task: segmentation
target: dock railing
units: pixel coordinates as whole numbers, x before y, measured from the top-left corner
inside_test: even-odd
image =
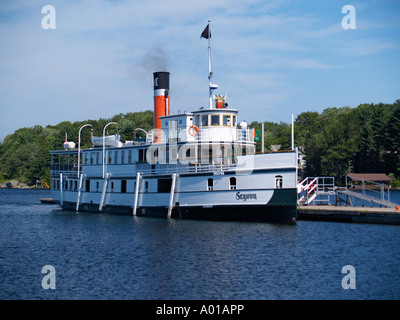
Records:
[[[376,197],[380,197],[380,200],[390,202],[390,190],[389,186],[385,185],[384,183],[380,183],[363,179],[361,179],[361,188],[362,194],[366,195],[367,194],[367,190],[372,195]],[[360,185],[357,185],[351,184],[347,176],[346,177],[346,189],[348,190],[360,188]],[[372,187],[367,187],[368,185]]]
[[[297,185],[298,199],[298,205],[307,205],[312,202],[315,198],[317,194],[316,195],[316,191],[318,187],[318,178],[314,178],[314,179],[307,177],[301,182]]]
[[[373,204],[386,207],[396,207],[396,204],[390,202],[390,188],[384,184],[366,180],[362,180],[360,185],[354,185],[349,182],[346,176],[346,187],[335,187],[335,181],[334,177],[307,177],[297,185],[298,193],[298,206],[305,206],[317,202],[320,204],[326,203],[327,205],[332,204],[330,197],[335,196],[335,206],[344,204],[347,206],[356,206],[356,198],[362,202],[363,208],[366,202],[368,204],[372,207]],[[347,200],[344,200],[339,196],[345,196]]]
[[[390,202],[390,188],[386,185],[384,183],[380,183],[363,179],[361,179],[361,185],[356,185],[349,182],[346,175],[346,187],[343,189],[337,190],[338,195],[346,195],[346,201],[340,200],[351,206],[355,206],[355,200],[356,198],[361,201],[363,208],[369,201],[369,204],[372,208],[373,204],[386,207],[396,207],[397,204]]]
[[[307,177],[301,182],[297,185],[298,191],[298,206],[307,205],[314,201],[318,197],[318,202],[326,202],[326,204],[330,204],[330,196],[335,195],[335,190],[336,190],[334,177]]]

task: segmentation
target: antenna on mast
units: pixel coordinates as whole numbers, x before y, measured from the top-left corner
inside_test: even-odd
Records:
[[[211,21],[212,20],[208,19],[208,24],[206,28],[202,31],[201,38],[205,38],[208,39],[208,55],[209,75],[208,77],[209,81],[209,108],[212,109],[212,104],[213,90],[217,89],[218,85],[217,84],[213,84],[211,80],[213,75],[211,67],[211,36],[210,23]]]

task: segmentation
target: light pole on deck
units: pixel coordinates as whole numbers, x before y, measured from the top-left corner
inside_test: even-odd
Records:
[[[79,130],[78,137],[78,172],[77,176],[79,179],[80,169],[80,151],[81,135],[81,131],[84,127],[89,126],[93,127],[92,126],[91,124],[87,124],[83,125]]]
[[[108,125],[114,124],[119,125],[115,122],[110,122],[106,124],[103,129],[103,162],[102,160],[103,164],[103,180],[105,176],[105,130]]]

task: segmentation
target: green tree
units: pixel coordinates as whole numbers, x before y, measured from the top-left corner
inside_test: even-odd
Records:
[[[386,135],[385,144],[385,160],[387,172],[391,173],[400,178],[400,100],[397,100],[388,118],[387,126],[386,124],[385,129],[385,137]]]

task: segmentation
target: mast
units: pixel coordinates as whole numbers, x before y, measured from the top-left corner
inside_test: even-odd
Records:
[[[209,74],[208,78],[209,80],[209,107],[211,110],[212,106],[212,84],[211,79],[212,79],[211,60],[211,43],[210,24],[210,19],[208,19],[208,56]]]
[[[215,84],[212,84],[212,81],[211,81],[213,74],[211,67],[211,42],[210,19],[208,19],[208,24],[206,28],[204,30],[201,36],[202,37],[208,39],[208,59],[209,73],[208,77],[209,81],[209,108],[212,109],[212,102],[213,90],[217,89],[219,85]]]

